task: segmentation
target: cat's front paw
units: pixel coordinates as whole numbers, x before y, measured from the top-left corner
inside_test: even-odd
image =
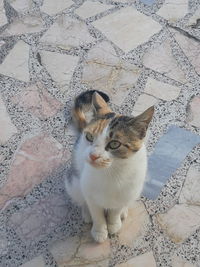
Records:
[[[114,223],[110,223],[107,225],[109,234],[112,234],[110,235],[118,233],[121,228],[122,224],[121,219],[119,220],[118,221]]]
[[[108,236],[108,232],[106,228],[104,229],[95,229],[93,226],[91,232],[92,236],[96,242],[100,243],[104,242],[107,238]]]

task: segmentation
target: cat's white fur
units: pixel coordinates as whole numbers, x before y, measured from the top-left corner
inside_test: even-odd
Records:
[[[83,215],[88,223],[89,222],[91,214],[93,225],[91,233],[94,239],[98,242],[102,242],[107,238],[108,232],[112,234],[118,232],[121,227],[121,216],[125,216],[124,212],[126,212],[127,207],[133,204],[135,200],[139,198],[143,187],[147,166],[147,159],[145,145],[143,144],[139,151],[138,151],[128,158],[124,159],[113,158],[110,152],[105,150],[105,140],[108,130],[106,127],[102,134],[91,144],[88,142],[83,133],[81,136],[74,152],[74,161],[76,168],[80,174],[80,177],[73,177],[71,183],[66,180],[66,188],[68,193],[74,201],[82,207]],[[100,155],[100,160],[111,159],[106,168],[94,168],[89,162],[89,154],[90,152]],[[107,210],[107,218],[105,218],[105,210]]]

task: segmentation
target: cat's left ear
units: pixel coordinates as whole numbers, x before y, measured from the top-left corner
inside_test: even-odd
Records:
[[[95,115],[104,115],[108,113],[112,112],[110,108],[104,99],[96,92],[95,92],[92,97],[92,103]]]
[[[154,112],[154,106],[149,107],[146,111],[134,118],[133,117],[132,124],[132,125],[137,132],[140,139],[142,139],[146,136],[146,132],[150,122],[152,119]]]

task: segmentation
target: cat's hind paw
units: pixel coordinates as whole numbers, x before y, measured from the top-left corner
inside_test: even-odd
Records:
[[[128,214],[128,208],[127,207],[123,208],[123,209],[120,216],[121,220],[123,221],[127,218]]]
[[[103,243],[107,238],[108,237],[108,233],[107,229],[101,230],[97,230],[93,228],[92,227],[91,233],[94,240],[99,243]]]
[[[114,234],[118,233],[121,228],[122,224],[121,220],[120,220],[115,223],[110,224],[112,223],[110,223],[107,225],[109,234],[113,235]]]

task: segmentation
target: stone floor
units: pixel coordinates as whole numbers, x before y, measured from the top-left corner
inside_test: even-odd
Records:
[[[13,0],[0,0],[0,209],[0,267],[85,266],[184,267],[200,266],[200,95],[200,0],[194,0]],[[68,174],[71,152],[75,137],[70,125],[70,110],[74,96],[83,91],[90,88],[103,90],[111,96],[111,104],[114,110],[126,114],[136,115],[151,105],[155,105],[155,115],[149,130],[147,144],[149,159],[149,169],[142,197],[131,210],[121,232],[100,245],[91,240],[88,227],[82,221],[79,208],[72,204],[64,191],[63,178]]]

